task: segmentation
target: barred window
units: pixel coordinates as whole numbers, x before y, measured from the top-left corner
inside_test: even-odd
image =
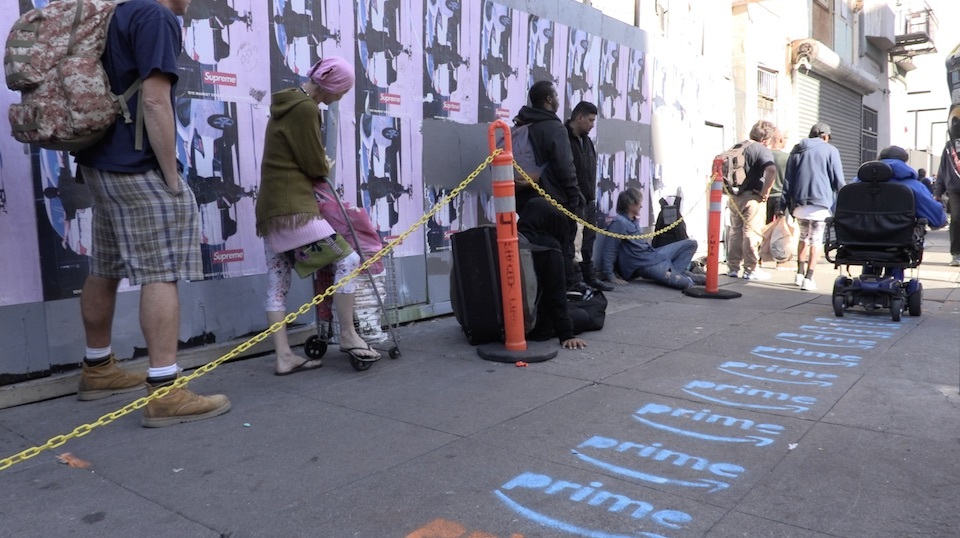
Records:
[[[763,68],[759,68],[757,74],[757,115],[758,119],[771,121],[776,124],[776,103],[778,94],[777,83],[777,72]]]

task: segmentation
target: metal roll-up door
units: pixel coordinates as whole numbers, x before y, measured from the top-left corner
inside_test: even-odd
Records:
[[[796,128],[796,139],[808,136],[811,127],[818,121],[826,122],[831,128],[831,144],[838,148],[847,182],[855,177],[860,164],[861,148],[862,95],[813,73],[799,75],[799,124]]]

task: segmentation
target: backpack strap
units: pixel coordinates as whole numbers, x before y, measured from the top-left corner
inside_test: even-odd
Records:
[[[144,109],[143,102],[143,92],[139,91],[142,85],[142,80],[138,79],[120,96],[116,96],[119,103],[121,114],[125,123],[131,123],[132,121],[128,104],[128,100],[132,97],[134,93],[138,93],[137,98],[137,105],[136,109],[137,115],[135,129],[135,150],[140,151],[143,147],[144,120],[143,113]]]
[[[70,35],[67,48],[67,55],[69,56],[73,54],[73,49],[76,43],[77,30],[82,21],[84,3],[83,0],[76,2],[75,17],[71,26]],[[108,19],[108,25],[109,23],[109,17]]]
[[[28,23],[17,21],[13,25],[10,31],[11,36],[16,31],[33,34],[34,38],[21,40],[17,39],[8,39],[6,46],[8,50],[11,48],[31,48],[36,42],[36,34],[39,28],[39,23]],[[4,57],[4,64],[15,63],[30,63],[33,57],[28,54],[9,54]],[[30,77],[27,73],[20,71],[6,75],[6,80],[8,87]]]
[[[124,93],[117,98],[124,122],[128,124],[132,122],[128,105],[128,101],[133,95],[139,91],[142,85],[142,80],[138,78]],[[143,103],[143,95],[141,91],[137,97],[137,106],[136,108],[137,116],[135,128],[135,142],[134,149],[140,152],[143,148],[144,118],[143,115],[144,108]],[[114,13],[111,12],[106,27],[110,27]],[[130,0],[115,0],[115,4],[119,5],[125,3]]]

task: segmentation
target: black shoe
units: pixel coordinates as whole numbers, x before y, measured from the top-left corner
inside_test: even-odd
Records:
[[[586,284],[598,291],[603,291],[605,292],[612,291],[615,289],[614,285],[600,280],[596,278],[585,282]]]
[[[706,285],[706,275],[700,274],[690,271],[684,271],[684,275],[688,277],[693,281],[695,285]]]
[[[578,292],[582,294],[591,288],[584,282],[580,281],[572,285],[568,288],[568,292]]]

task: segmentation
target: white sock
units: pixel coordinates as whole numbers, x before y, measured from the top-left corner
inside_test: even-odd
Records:
[[[94,348],[86,347],[85,354],[85,358],[92,361],[108,358],[112,352],[112,348],[109,344],[107,347],[101,348]]]
[[[148,378],[154,378],[152,379],[168,377],[177,375],[180,370],[176,363],[169,366],[156,368],[152,367],[148,368]]]

